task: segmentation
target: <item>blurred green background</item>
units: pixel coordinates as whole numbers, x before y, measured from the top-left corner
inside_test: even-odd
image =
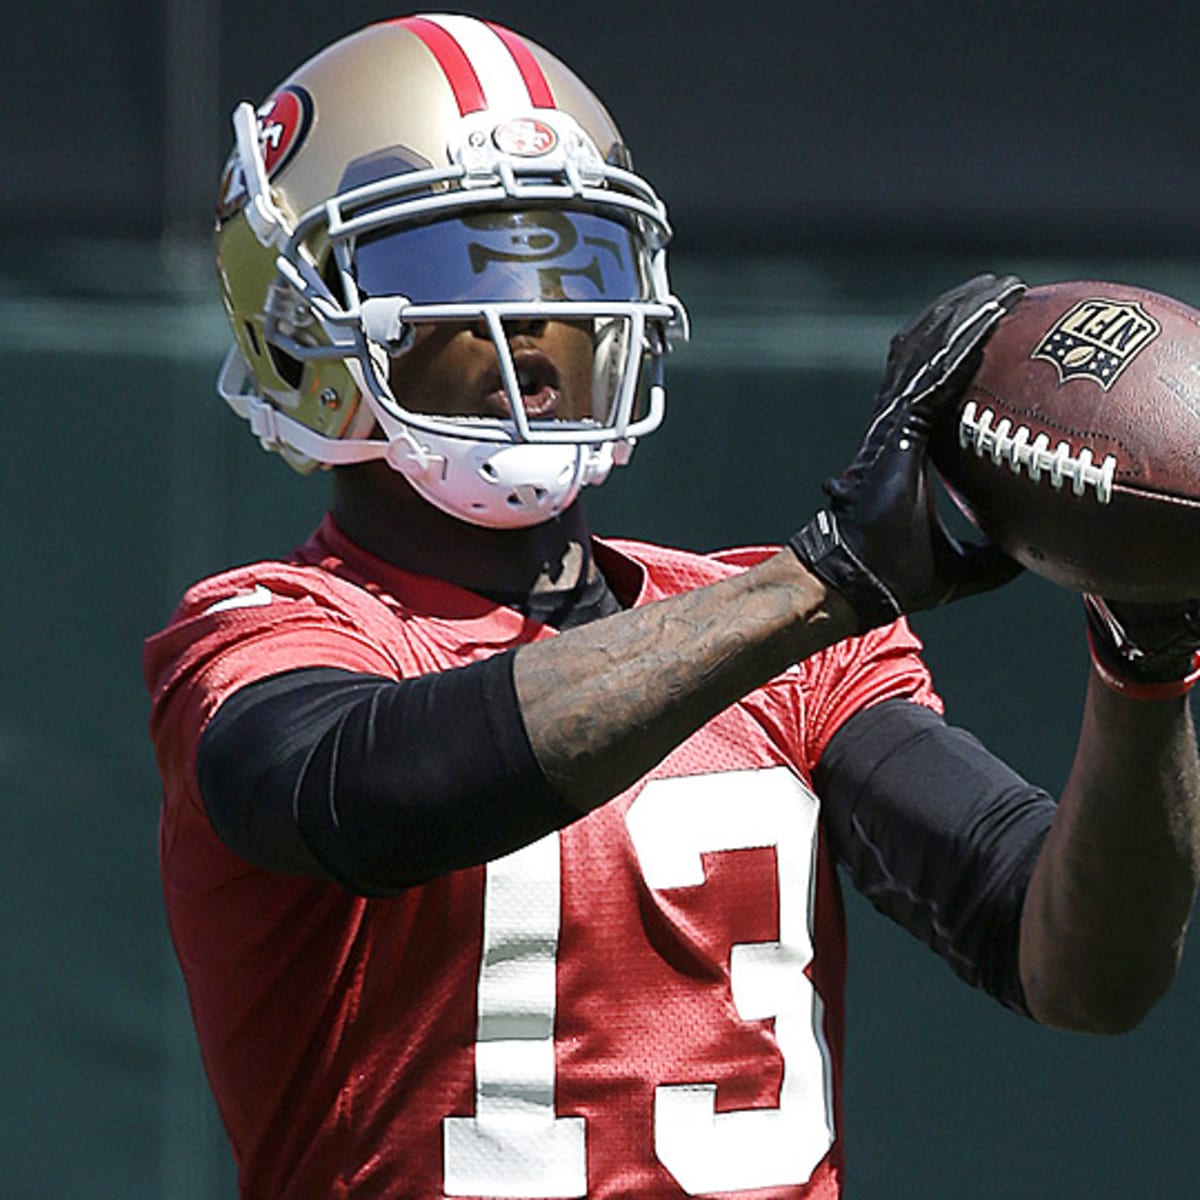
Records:
[[[161,912],[155,853],[158,787],[146,734],[139,642],[163,622],[185,584],[216,568],[285,550],[306,535],[324,508],[325,482],[299,478],[261,451],[212,393],[225,342],[203,232],[232,102],[264,94],[286,67],[332,36],[394,10],[375,3],[338,6],[128,0],[103,8],[58,0],[6,19],[0,194],[9,217],[0,269],[0,341],[5,369],[0,608],[0,947],[0,1198],[228,1200],[235,1191],[228,1153],[205,1086]],[[982,268],[1014,270],[1032,283],[1086,276],[1147,285],[1200,306],[1195,130],[1200,124],[1191,58],[1200,19],[1168,4],[853,4],[830,10],[771,2],[731,15],[716,4],[539,5],[532,1],[466,7],[542,36],[610,100],[644,169],[673,203],[679,235],[673,282],[693,314],[693,341],[670,362],[668,422],[589,503],[597,530],[701,549],[786,538],[818,502],[820,479],[840,468],[857,443],[890,334],[934,294]],[[1200,966],[1191,946],[1176,986],[1139,1031],[1115,1041],[1041,1032],[962,986],[941,963],[850,895],[851,965],[846,1102],[850,1200],[1187,1198],[1197,1195]],[[1087,667],[1078,599],[1028,576],[1004,590],[917,620],[952,721],[969,726],[1028,776],[1055,790],[1068,770]]]

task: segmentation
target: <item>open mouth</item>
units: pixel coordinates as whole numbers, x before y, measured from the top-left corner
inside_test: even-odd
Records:
[[[550,419],[557,414],[561,398],[559,371],[552,360],[540,350],[522,349],[514,352],[513,361],[525,414],[532,419]],[[484,407],[490,415],[506,418],[511,416],[510,400],[497,366],[484,380]]]

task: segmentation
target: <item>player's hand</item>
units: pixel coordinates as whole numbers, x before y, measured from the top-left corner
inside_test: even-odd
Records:
[[[1113,601],[1092,595],[1084,595],[1089,645],[1097,671],[1108,686],[1125,695],[1141,699],[1165,699],[1183,694],[1200,678],[1200,600],[1194,599],[1171,604],[1145,604]]]
[[[934,413],[959,395],[977,368],[982,345],[993,328],[1024,292],[1026,286],[1017,277],[982,274],[943,294],[893,339],[871,422],[858,453],[842,475],[824,484],[830,502],[789,542],[804,565],[847,600],[858,614],[860,632],[891,621],[903,613],[923,610],[1005,583],[1021,568],[990,543],[963,543],[952,537],[942,524],[928,477],[927,450]]]

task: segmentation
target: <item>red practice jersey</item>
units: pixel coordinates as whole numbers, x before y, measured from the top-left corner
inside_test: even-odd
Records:
[[[487,866],[461,870],[387,898],[363,898],[330,883],[260,870],[224,847],[207,820],[196,782],[196,746],[205,723],[228,694],[257,679],[298,667],[327,666],[399,678],[455,667],[556,632],[460,588],[397,570],[358,549],[328,520],[289,561],[260,563],[211,578],[190,589],[166,630],[147,641],[144,670],[153,696],[152,729],[164,785],[160,857],[169,925],[186,981],[204,1062],[238,1161],[242,1196],[273,1200],[431,1200],[441,1196],[634,1198],[649,1200],[753,1192],[757,1200],[824,1200],[841,1195],[840,1085],[845,951],[841,900],[810,779],[823,745],[852,712],[896,696],[938,706],[915,638],[903,623],[839,644],[791,669],[714,718],[630,790],[566,828]],[[710,558],[627,542],[598,544],[597,558],[619,597],[640,605],[715,581],[767,556],[765,548]]]

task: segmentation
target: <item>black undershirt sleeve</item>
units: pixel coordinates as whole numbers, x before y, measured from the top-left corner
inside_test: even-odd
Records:
[[[273,676],[240,689],[222,704],[202,734],[198,757],[199,788],[209,817],[220,838],[239,855],[264,868],[333,880],[363,895],[387,895],[445,872],[497,858],[579,817],[547,784],[529,744],[519,710],[512,675],[511,652],[460,668],[399,681],[327,668],[308,668]]]
[[[938,715],[921,705],[896,699],[857,713],[834,735],[814,774],[830,845],[856,886],[880,912],[887,914],[944,957],[957,974],[1018,1012],[1027,1012],[1018,969],[1019,926],[1025,891],[1056,805],[1045,792],[1029,784],[963,730],[947,726]]]
[[[452,870],[490,861],[569,823],[581,814],[558,797],[540,770],[524,728],[512,676],[514,654],[508,652],[465,667],[400,681],[328,668],[299,669],[255,682],[227,697],[202,734],[197,761],[201,796],[216,832],[235,853],[264,868],[337,882],[362,895],[387,895]],[[827,838],[857,888],[876,906],[942,955],[959,975],[1017,1011],[1026,1011],[1016,962],[1024,890],[1055,808],[1052,800],[986,751],[969,733],[948,726],[928,708],[905,701],[889,701],[852,716],[833,737],[815,771]]]

